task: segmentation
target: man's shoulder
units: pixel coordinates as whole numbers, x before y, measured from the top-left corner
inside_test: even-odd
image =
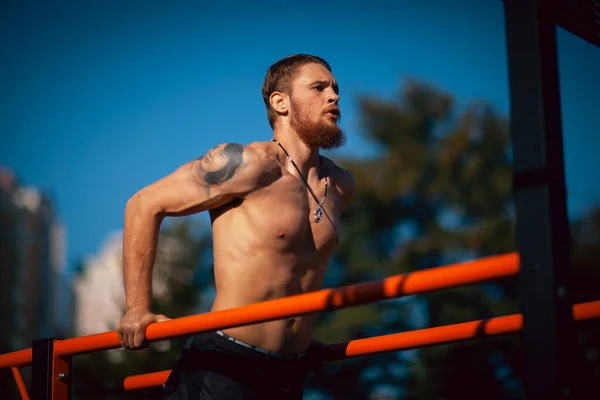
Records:
[[[226,155],[232,153],[238,154],[243,157],[244,164],[253,164],[268,161],[271,155],[269,152],[269,142],[254,142],[243,144],[245,143],[231,142],[223,142],[218,144],[217,144],[208,151],[205,155],[211,156],[214,152]]]
[[[278,170],[264,143],[256,142],[244,144],[237,142],[221,142],[213,147],[203,156],[193,162],[200,162],[196,166],[192,165],[192,170],[202,170],[202,175],[198,180],[203,180],[211,184],[218,184],[222,191],[232,190],[238,193],[249,193],[274,180],[277,174]],[[208,175],[214,182],[206,180]]]
[[[256,156],[263,158],[268,158],[272,155],[270,150],[272,146],[270,141],[256,141],[246,144],[244,147],[246,150]]]
[[[273,152],[272,142],[268,141],[258,141],[249,143],[244,146],[244,154],[246,154],[245,160],[254,166],[263,173],[269,173],[274,170],[278,170],[279,165],[277,161],[277,154]]]
[[[332,160],[328,157],[322,156],[329,171],[330,171],[330,175],[335,185],[339,187],[343,191],[349,194],[354,192],[356,184],[352,173],[348,170],[338,165]]]
[[[348,170],[340,166],[335,162],[329,158],[324,156],[321,156],[325,163],[325,165],[330,172],[332,176],[343,179],[353,179],[352,173]]]
[[[257,141],[239,145],[242,150],[243,158],[242,168],[245,170],[248,177],[252,177],[261,181],[272,178],[273,175],[280,171],[279,165],[277,161],[276,154],[273,154],[271,142],[269,141]]]

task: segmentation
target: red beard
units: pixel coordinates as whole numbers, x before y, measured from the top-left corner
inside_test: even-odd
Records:
[[[311,147],[318,147],[324,149],[330,149],[342,146],[346,141],[345,135],[337,124],[328,123],[320,118],[317,122],[310,121],[303,109],[291,99],[293,110],[291,117],[291,125],[305,144]]]

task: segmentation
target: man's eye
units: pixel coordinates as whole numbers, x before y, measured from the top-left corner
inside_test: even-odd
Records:
[[[320,91],[324,90],[324,86],[321,85],[314,88],[315,89],[317,90]]]

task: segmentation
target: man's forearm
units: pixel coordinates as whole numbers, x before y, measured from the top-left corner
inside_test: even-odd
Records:
[[[130,200],[126,208],[124,227],[123,250],[123,267],[127,310],[137,308],[150,309],[152,296],[152,272],[155,259],[158,234],[162,218],[158,213],[141,205],[139,200]]]

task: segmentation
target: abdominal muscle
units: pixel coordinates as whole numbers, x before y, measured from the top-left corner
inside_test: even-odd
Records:
[[[299,269],[294,256],[287,255],[268,254],[266,250],[257,250],[248,258],[242,261],[234,262],[215,263],[216,297],[211,311],[217,311],[229,309],[303,293],[309,289],[314,280],[315,274],[305,272],[304,276],[300,276],[295,272]],[[305,351],[311,341],[312,315],[304,315],[232,328],[222,329],[225,333],[239,340],[261,348],[286,354],[301,353]]]
[[[336,230],[330,224],[320,224],[317,228],[309,219],[308,199],[304,187],[299,190],[297,181],[282,179],[263,193],[259,190],[241,201],[211,212],[213,236],[214,267],[216,295],[211,311],[219,311],[300,294],[321,289],[327,263],[335,247]],[[311,341],[313,315],[304,315],[221,330],[227,334],[246,343],[269,350],[287,354],[305,352]],[[274,206],[278,212],[273,213]]]

